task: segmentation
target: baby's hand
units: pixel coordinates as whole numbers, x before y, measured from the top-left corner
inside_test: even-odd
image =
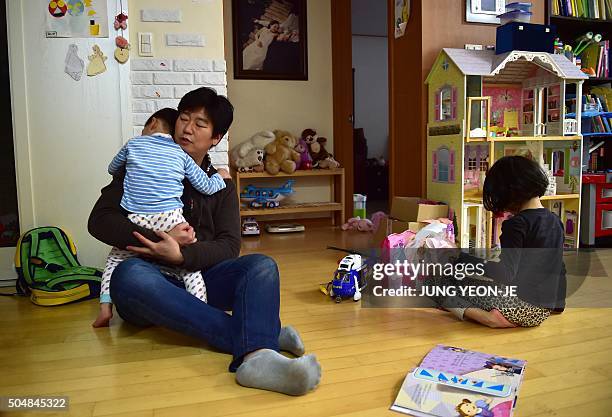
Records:
[[[108,303],[100,303],[100,311],[97,318],[92,325],[94,328],[105,327],[109,327],[109,323],[113,315],[112,308],[112,304]]]
[[[223,168],[218,168],[217,171],[221,176],[222,178],[227,179],[232,179],[231,175],[230,175],[229,171]]]
[[[197,240],[195,232],[192,226],[190,226],[188,222],[184,222],[179,224],[169,231],[167,233],[182,247],[196,242]]]

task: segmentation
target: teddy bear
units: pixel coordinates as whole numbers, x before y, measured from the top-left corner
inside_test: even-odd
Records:
[[[297,168],[299,170],[308,170],[312,169],[312,159],[308,150],[308,146],[304,139],[300,138],[297,145],[295,149],[300,155],[301,158]]]
[[[275,175],[282,171],[289,174],[293,173],[296,169],[297,163],[299,163],[301,159],[300,154],[294,149],[297,144],[297,139],[289,132],[281,130],[275,130],[274,132],[276,139],[265,147],[265,170],[270,174]]]
[[[248,172],[264,172],[264,162],[263,162],[265,153],[263,149],[253,149],[243,158],[241,158],[236,155],[232,155],[232,164],[235,169],[239,172],[243,173]]]

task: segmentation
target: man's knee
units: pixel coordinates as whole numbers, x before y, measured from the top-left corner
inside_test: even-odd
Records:
[[[111,290],[114,286],[115,289],[119,288],[124,289],[126,285],[138,287],[147,285],[147,281],[153,279],[152,273],[154,269],[153,265],[142,259],[134,257],[125,260],[118,264],[111,277]]]
[[[258,281],[259,283],[273,285],[278,285],[279,277],[278,267],[275,261],[271,257],[261,254],[252,254],[250,255],[246,255],[242,257],[244,262],[246,263],[249,277]]]

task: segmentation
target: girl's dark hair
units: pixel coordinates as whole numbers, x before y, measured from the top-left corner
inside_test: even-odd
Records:
[[[228,99],[224,96],[218,95],[216,91],[207,87],[202,87],[186,93],[180,101],[178,107],[178,112],[181,113],[185,111],[195,111],[203,108],[213,127],[213,137],[219,136],[224,137],[233,121],[233,114],[234,108]]]
[[[497,213],[505,211],[518,211],[525,202],[535,197],[540,197],[544,195],[548,186],[548,177],[538,163],[522,156],[506,156],[496,161],[486,174],[483,190],[483,201],[485,209]]]
[[[145,124],[145,126],[151,123],[154,118],[158,119],[163,125],[167,133],[173,136],[175,128],[176,121],[179,113],[176,109],[168,108],[163,108],[152,114]]]

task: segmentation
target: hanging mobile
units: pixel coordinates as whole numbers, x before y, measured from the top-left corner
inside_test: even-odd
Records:
[[[121,30],[121,35],[117,36],[115,40],[116,42],[116,48],[114,54],[115,59],[120,63],[123,64],[127,62],[129,58],[129,53],[130,45],[126,38],[123,37],[124,32],[127,28],[127,22],[128,16],[123,12],[122,1],[120,0],[119,5],[122,12],[115,17],[114,26],[115,30]]]

